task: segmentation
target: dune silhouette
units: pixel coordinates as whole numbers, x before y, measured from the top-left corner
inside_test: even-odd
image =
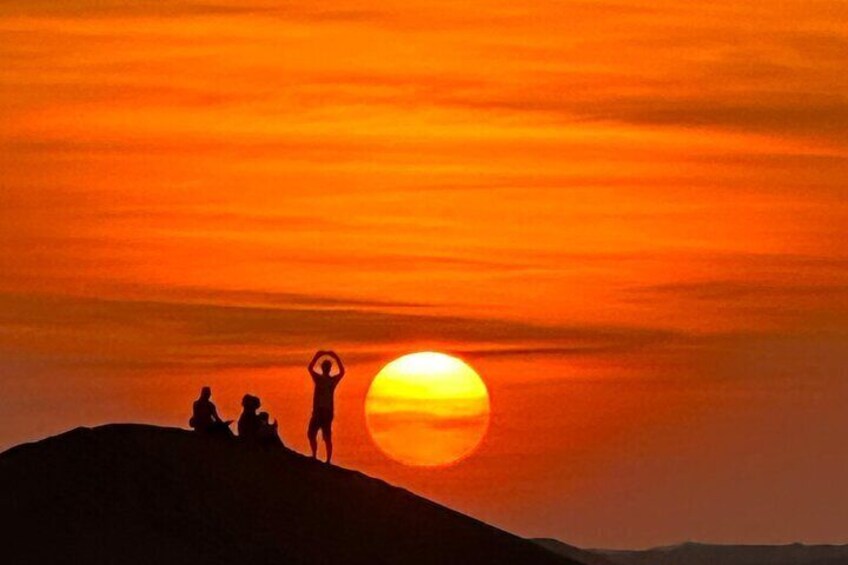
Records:
[[[577,563],[521,538],[360,473],[316,462],[286,449],[262,449],[233,440],[209,437],[182,430],[130,424],[116,424],[93,428],[80,428],[34,443],[19,446],[0,454],[0,505],[4,516],[2,556],[6,563],[167,564],[176,563],[233,564],[242,563],[331,564],[552,564]]]

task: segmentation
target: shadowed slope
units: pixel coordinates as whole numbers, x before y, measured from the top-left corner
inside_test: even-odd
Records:
[[[365,475],[311,461],[288,450],[256,450],[237,442],[201,437],[185,431],[137,425],[111,425],[92,429],[81,428],[40,442],[16,447],[0,455],[0,507],[8,523],[3,526],[3,557],[15,563],[106,563],[139,564],[202,563],[209,564],[268,563],[523,564],[572,564],[529,542]]]

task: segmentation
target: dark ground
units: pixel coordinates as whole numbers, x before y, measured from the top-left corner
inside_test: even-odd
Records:
[[[81,428],[41,442],[19,446],[0,455],[0,561],[12,564],[204,564],[208,565],[285,563],[298,564],[527,564],[552,565],[570,563],[537,545],[362,474],[316,462],[287,450],[259,450],[235,441],[201,437],[187,431],[138,425],[110,425],[92,429]]]

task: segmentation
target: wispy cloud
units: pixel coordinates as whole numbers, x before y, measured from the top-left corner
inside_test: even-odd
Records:
[[[848,296],[848,285],[808,284],[778,284],[766,282],[731,280],[710,280],[697,282],[679,283],[671,283],[640,288],[636,292],[660,297],[664,296],[675,296],[708,301],[733,301],[743,299],[757,298],[766,301],[777,299],[814,298],[824,301],[829,301],[834,305],[845,301]]]
[[[3,2],[0,6],[0,14],[5,15],[80,17],[105,16],[157,16],[164,17],[210,15],[222,15],[242,13],[254,13],[270,9],[269,3],[261,2],[202,1],[180,0],[173,2],[158,2],[154,0],[75,0],[68,2],[55,2],[50,0],[14,1]]]
[[[674,332],[648,328],[539,325],[499,319],[482,319],[384,311],[363,306],[386,308],[389,304],[260,293],[170,293],[183,301],[113,300],[61,296],[1,294],[0,343],[6,351],[28,352],[43,356],[54,352],[58,361],[75,365],[111,363],[117,370],[124,366],[209,364],[212,358],[223,365],[242,362],[251,367],[259,359],[268,364],[269,347],[272,360],[284,365],[291,354],[314,349],[327,343],[342,344],[363,351],[396,348],[411,344],[438,344],[460,350],[476,343],[487,346],[474,352],[477,356],[510,354],[526,343],[549,344],[546,350],[588,354],[609,354],[663,344],[682,337]],[[264,301],[262,305],[209,303],[210,296],[232,302]]]

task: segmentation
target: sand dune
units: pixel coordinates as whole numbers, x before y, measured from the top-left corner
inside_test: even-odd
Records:
[[[315,462],[287,450],[261,450],[233,441],[202,437],[187,431],[138,425],[112,425],[91,429],[80,428],[36,443],[19,446],[0,455],[0,505],[4,519],[1,555],[5,563],[156,564],[255,564],[264,563],[321,564],[552,564],[574,563],[532,543],[360,473]]]

